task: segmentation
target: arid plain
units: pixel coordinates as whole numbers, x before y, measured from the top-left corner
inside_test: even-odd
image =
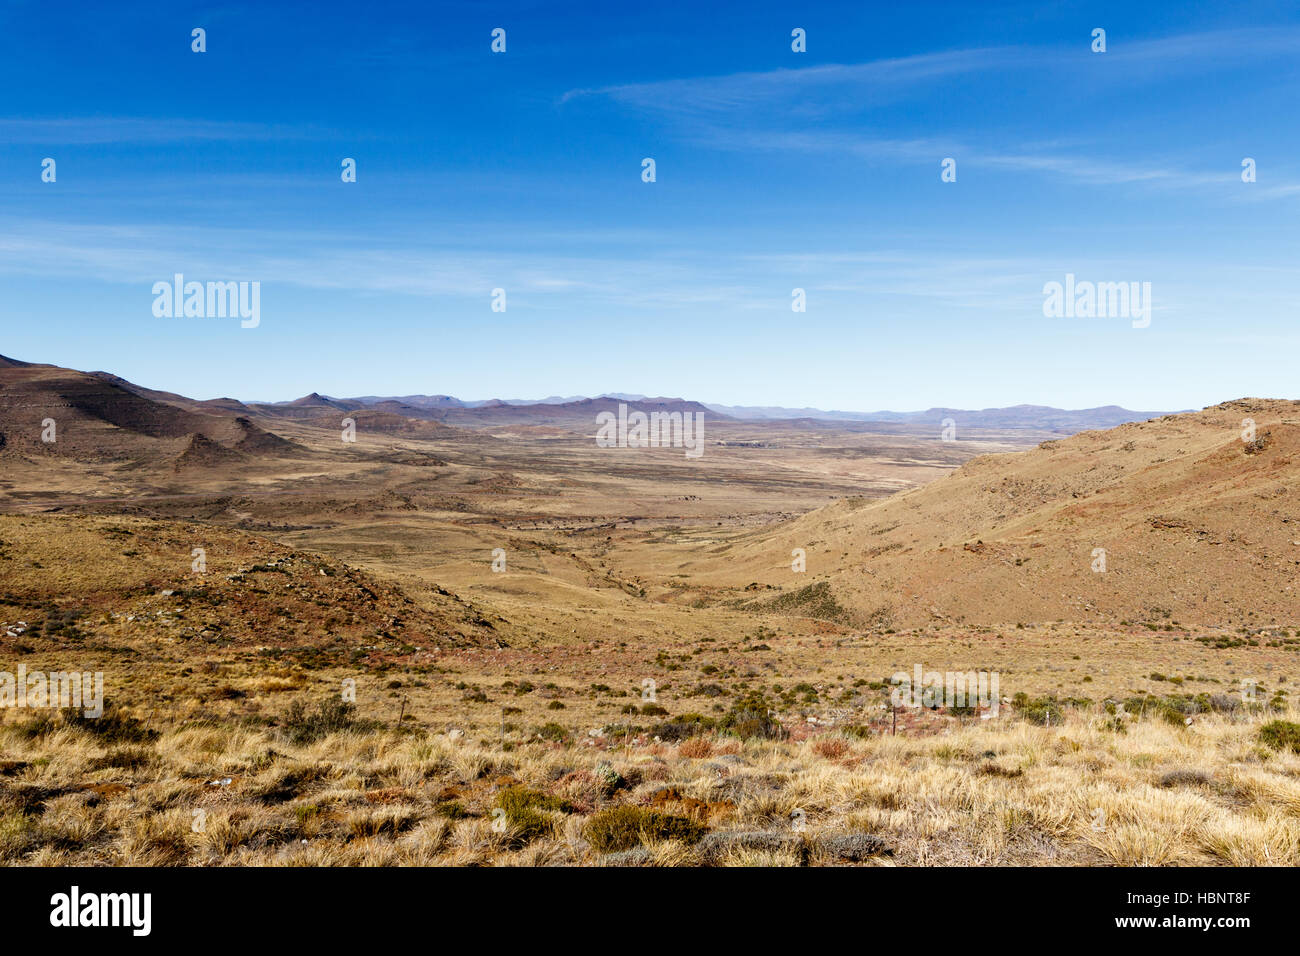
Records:
[[[705,449],[597,447],[596,422],[617,400],[474,408],[404,402],[348,403],[315,395],[280,406],[194,400],[96,374],[0,359],[0,646],[6,671],[102,671],[108,710],[97,720],[49,709],[8,709],[0,733],[0,859],[16,864],[628,864],[1300,864],[1300,732],[1292,698],[1300,657],[1300,402],[1243,399],[1199,411],[1081,432],[957,417],[955,441],[941,441],[938,423],[734,419],[676,399],[628,404],[706,416]],[[999,707],[892,708],[890,677],[914,669],[998,674]]]

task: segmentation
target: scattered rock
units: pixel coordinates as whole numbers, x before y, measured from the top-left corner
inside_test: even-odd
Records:
[[[802,838],[797,834],[783,830],[770,830],[766,831],[747,831],[713,832],[706,835],[696,847],[704,861],[714,861],[736,850],[750,850],[766,852],[795,852],[805,848]]]
[[[824,837],[817,841],[818,848],[826,854],[843,860],[860,861],[872,856],[892,854],[892,851],[881,838],[866,833],[853,833]]]
[[[652,857],[648,849],[642,845],[631,849],[605,854],[598,857],[597,864],[601,866],[629,867],[634,866],[645,866],[650,864]]]

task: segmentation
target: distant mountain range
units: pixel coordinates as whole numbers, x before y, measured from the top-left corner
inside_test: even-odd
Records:
[[[696,403],[677,398],[655,398],[629,393],[605,393],[594,398],[582,396],[553,396],[538,400],[524,399],[467,401],[444,395],[412,395],[397,397],[366,396],[350,399],[327,399],[342,406],[377,405],[436,410],[547,406],[559,410],[612,401],[635,402],[669,406],[688,405],[728,418],[753,421],[801,419],[836,422],[876,422],[900,425],[921,425],[941,427],[945,419],[951,419],[962,428],[1030,429],[1069,432],[1114,427],[1121,424],[1160,417],[1168,412],[1132,410],[1113,405],[1073,410],[1029,404],[976,410],[938,407],[920,411],[900,411],[884,410],[866,412],[773,406],[735,406],[712,403]]]
[[[566,397],[555,395],[540,399],[517,399],[461,400],[452,396],[442,395],[409,395],[392,397],[384,396],[361,396],[346,400],[369,405],[390,402],[396,402],[417,407],[440,408],[478,408],[504,405],[517,406],[540,405],[558,405],[569,404],[592,400],[589,396],[576,395]],[[610,398],[625,401],[643,401],[649,397],[643,395],[622,393],[605,393],[595,398]]]
[[[563,405],[592,401],[593,397],[577,395],[567,397],[555,395],[540,399],[514,399],[464,400],[445,395],[372,396],[343,399],[330,399],[334,401],[354,402],[366,405],[394,402],[415,407],[432,408],[477,408],[502,406]],[[622,393],[603,393],[594,399],[613,399],[623,401],[683,401],[680,399],[652,399],[645,395]]]
[[[896,424],[941,426],[946,418],[965,428],[1012,428],[1075,432],[1085,430],[1114,427],[1126,423],[1160,417],[1170,413],[1159,411],[1135,411],[1113,405],[1073,410],[1037,405],[1024,405],[976,410],[941,407],[931,408],[923,411],[901,412],[886,410],[870,412],[828,411],[812,408],[795,409],[772,406],[761,407],[716,405],[710,404],[709,409],[735,418],[750,420],[776,420],[807,419],[854,422],[878,422]]]
[[[281,441],[263,430],[276,420],[293,420],[332,429],[340,415],[364,416],[370,430],[434,437],[452,437],[456,430],[523,426],[585,431],[593,429],[598,415],[625,402],[647,412],[702,413],[715,422],[782,421],[816,427],[817,422],[838,423],[859,430],[868,425],[884,432],[923,430],[939,432],[950,418],[958,429],[1021,430],[1068,434],[1156,418],[1166,413],[1130,410],[1115,406],[1070,410],[1033,405],[975,410],[936,408],[911,412],[858,412],[772,406],[732,406],[626,393],[608,393],[594,398],[552,396],[546,399],[465,401],[449,395],[366,396],[340,399],[316,393],[288,402],[246,402],[231,398],[200,400],[140,386],[107,372],[86,373],[0,357],[0,425],[8,424],[6,410],[69,407],[93,418],[103,426],[124,427],[135,435],[170,440],[199,438],[244,452]],[[213,450],[205,445],[198,450],[205,454]],[[276,450],[290,451],[288,442]]]

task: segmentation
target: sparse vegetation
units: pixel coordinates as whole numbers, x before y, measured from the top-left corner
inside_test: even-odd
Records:
[[[1261,727],[1259,733],[1260,742],[1275,750],[1288,749],[1293,752],[1300,753],[1300,723],[1282,720],[1274,720]]]
[[[606,853],[628,850],[643,843],[666,840],[678,840],[688,844],[697,842],[707,831],[706,827],[689,818],[629,805],[622,805],[596,813],[586,824],[583,834],[597,852]]]
[[[239,479],[194,459],[155,468],[148,432],[125,434],[111,462],[97,449],[36,449],[66,470],[5,469],[6,502],[58,512],[0,515],[0,645],[29,670],[100,669],[112,702],[102,719],[54,709],[0,710],[0,864],[867,865],[883,855],[900,864],[1300,865],[1299,768],[1292,552],[1300,532],[1284,505],[1295,493],[1291,405],[1249,406],[1060,440],[1025,456],[982,457],[966,480],[894,497],[838,497],[864,460],[890,489],[933,479],[991,441],[944,449],[906,435],[837,434],[835,448],[819,447],[815,425],[790,431],[787,446],[746,446],[745,459],[705,456],[684,490],[679,459],[621,458],[616,474],[559,436],[557,459],[530,451],[504,466],[517,440],[399,419],[339,456],[337,428],[294,417],[272,421],[297,443],[265,459],[243,451]],[[891,674],[917,666],[998,672],[1010,707],[891,708]],[[1102,537],[1090,523],[1103,504],[1127,515],[1147,506],[1153,481],[1190,490]],[[102,510],[127,486],[151,497],[138,514],[82,514],[89,490]],[[1272,444],[1242,456],[1236,425],[1247,414],[1268,425]],[[432,467],[413,430],[428,427],[450,450]],[[1088,551],[1094,539],[1110,551],[1110,572],[1093,577]],[[507,550],[509,574],[492,574],[486,555]],[[209,813],[206,833],[189,829],[194,808]],[[806,552],[806,572],[791,570],[791,547]],[[193,570],[190,553],[204,546],[209,568]],[[1114,825],[1100,832],[1089,825],[1099,808]],[[806,813],[807,833],[790,830],[794,811]],[[1208,552],[1220,563],[1211,577],[1197,561]],[[356,703],[340,700],[341,682],[353,681]]]
[[[30,736],[13,720],[0,724],[0,745],[11,757],[0,765],[0,861],[8,863],[245,862],[474,864],[530,861],[717,866],[771,843],[763,859],[788,865],[859,862],[886,852],[899,863],[942,862],[1031,863],[1049,839],[1056,862],[1140,865],[1300,863],[1300,824],[1289,808],[1299,794],[1300,726],[1291,712],[1283,719],[1206,711],[1191,731],[1166,723],[1158,706],[1120,716],[1128,731],[1118,737],[1102,725],[1116,717],[1103,706],[1061,704],[1062,723],[1038,726],[1010,711],[994,720],[966,722],[931,713],[904,733],[848,737],[833,730],[797,740],[740,739],[713,731],[670,748],[650,741],[557,749],[549,741],[519,742],[510,752],[441,734],[417,738],[384,728],[356,729],[361,720],[302,744],[285,739],[282,727],[164,724],[149,745],[105,745],[96,735]],[[821,807],[803,840],[793,838],[785,819],[792,807]],[[189,806],[208,807],[208,833],[189,835]],[[1090,825],[1097,808],[1124,826],[1095,832]],[[1069,768],[1095,766],[1105,774],[1082,784]],[[1178,842],[1169,840],[1169,819],[1192,823]],[[722,756],[729,762],[725,778],[699,769]],[[930,837],[936,821],[946,827],[941,845]]]
[[[316,741],[331,733],[343,731],[353,727],[355,706],[340,699],[329,699],[319,703],[313,711],[301,700],[293,701],[283,719],[284,730],[289,740],[300,744]]]

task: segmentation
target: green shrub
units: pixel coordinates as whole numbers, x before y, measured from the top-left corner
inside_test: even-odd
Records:
[[[495,803],[504,812],[506,820],[517,832],[519,842],[525,843],[537,838],[555,834],[555,822],[546,812],[569,812],[572,808],[565,800],[522,786],[516,786],[501,791],[497,796]]]
[[[566,728],[559,724],[554,722],[549,722],[537,728],[536,734],[543,739],[559,743],[566,743],[570,737],[570,733]]]
[[[676,742],[696,736],[717,726],[717,721],[713,718],[696,713],[686,713],[678,716],[656,726],[653,730],[654,735],[664,741],[671,742]]]
[[[1021,717],[1028,722],[1040,726],[1061,726],[1064,722],[1064,717],[1059,703],[1054,697],[1030,698],[1023,691],[1015,695],[1013,702]]]
[[[355,705],[340,699],[331,698],[320,703],[315,711],[310,711],[301,700],[295,700],[290,706],[283,719],[283,726],[286,734],[293,743],[304,744],[320,740],[329,734],[354,728]]]
[[[630,805],[622,805],[600,811],[591,817],[584,830],[585,837],[598,852],[605,853],[631,849],[645,842],[674,839],[693,844],[702,838],[707,831],[707,827],[689,818]]]
[[[1288,749],[1300,754],[1300,724],[1281,720],[1275,720],[1262,726],[1259,731],[1259,741],[1269,747],[1276,750]]]
[[[776,719],[770,704],[761,692],[753,691],[733,702],[731,709],[718,722],[719,729],[745,739],[752,738],[779,739],[785,737],[785,730]]]
[[[468,818],[472,815],[460,802],[453,800],[440,802],[434,806],[434,813],[439,816],[451,820],[456,820]]]
[[[1190,713],[1198,712],[1187,708],[1182,702],[1166,699],[1158,707],[1156,711],[1162,720],[1168,724],[1175,726],[1185,726]]]
[[[852,724],[850,725],[844,725],[837,728],[838,732],[852,739],[865,740],[875,736],[877,732],[873,730],[870,726],[861,724]]]
[[[499,791],[495,804],[506,812],[508,819],[512,814],[530,809],[571,812],[572,806],[561,798],[546,794],[521,785],[512,787]]]

